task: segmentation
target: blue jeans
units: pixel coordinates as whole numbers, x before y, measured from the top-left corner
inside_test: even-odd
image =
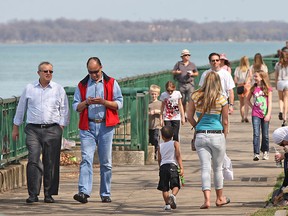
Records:
[[[82,160],[80,166],[80,171],[78,187],[79,192],[83,192],[85,194],[90,195],[92,191],[93,179],[93,165],[94,153],[97,145],[98,154],[100,165],[100,196],[110,196],[112,172],[112,143],[114,131],[114,127],[106,127],[105,122],[99,123],[89,122],[89,130],[80,130],[81,150]]]
[[[254,154],[259,154],[261,149],[261,152],[267,151],[268,153],[269,151],[269,122],[264,121],[264,118],[260,118],[255,116],[252,116],[253,134],[253,148]],[[260,147],[260,127],[262,132],[262,137],[261,148]]]

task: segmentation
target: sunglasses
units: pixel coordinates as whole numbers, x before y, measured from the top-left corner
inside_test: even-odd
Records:
[[[183,57],[187,56],[191,56],[189,54],[185,54],[184,56],[183,54]]]
[[[53,72],[53,70],[41,70],[41,72],[48,73],[48,71],[51,75]]]
[[[211,62],[219,62],[221,60],[219,59],[215,59],[211,60]]]
[[[88,73],[91,74],[96,74],[100,72],[102,70],[101,69],[94,71],[89,71],[88,69]]]

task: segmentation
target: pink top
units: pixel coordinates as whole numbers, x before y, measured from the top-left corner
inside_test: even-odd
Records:
[[[257,116],[255,117],[263,118],[267,115],[268,109],[268,96],[265,96],[264,93],[261,88],[257,86],[254,90],[252,94],[254,99],[254,101],[252,111],[252,116]],[[270,92],[272,92],[272,88],[270,86],[269,91]]]

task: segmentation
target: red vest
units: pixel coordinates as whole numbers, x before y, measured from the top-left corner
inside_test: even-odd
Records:
[[[106,75],[103,71],[102,74],[104,82],[104,99],[109,101],[113,101],[113,88],[115,79]],[[120,122],[119,119],[117,110],[113,110],[106,107],[106,117],[105,122],[107,127],[116,125]],[[80,113],[79,128],[79,129],[84,130],[89,130],[88,110],[88,106]],[[88,86],[89,75],[87,75],[84,79],[79,82],[78,86],[81,95],[82,101],[86,101],[87,84]]]

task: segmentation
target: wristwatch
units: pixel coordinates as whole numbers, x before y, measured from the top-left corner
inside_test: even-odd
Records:
[[[232,106],[235,105],[231,103],[228,105]]]
[[[85,105],[88,107],[89,105],[87,98],[86,101]]]

